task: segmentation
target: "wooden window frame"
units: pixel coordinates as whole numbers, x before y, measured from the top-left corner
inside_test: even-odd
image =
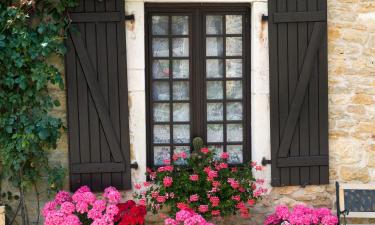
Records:
[[[189,81],[189,91],[190,99],[182,101],[190,103],[190,137],[191,141],[195,137],[202,137],[206,144],[207,136],[206,128],[208,123],[218,123],[223,124],[223,145],[235,145],[239,143],[226,141],[226,124],[231,123],[237,124],[241,123],[243,127],[243,161],[245,163],[251,161],[251,52],[250,4],[240,3],[145,3],[145,39],[146,85],[146,121],[147,167],[154,167],[153,142],[153,103],[151,89],[153,80],[152,73],[152,38],[157,35],[152,34],[151,25],[152,27],[151,19],[153,15],[188,15],[192,17],[189,20],[189,34],[184,36],[189,36],[189,56],[184,58],[191,60],[189,64],[189,78],[180,80]],[[243,91],[241,100],[229,100],[224,98],[218,101],[206,99],[206,64],[199,62],[211,57],[205,57],[206,40],[206,36],[237,36],[242,37],[243,41],[242,48],[242,56],[233,58],[240,58],[244,61],[243,66],[243,77],[239,78],[232,78],[229,80],[241,80]],[[209,14],[226,15],[235,13],[240,14],[244,16],[243,31],[241,35],[229,35],[225,34],[217,35],[207,35],[203,33],[205,30],[205,15]],[[220,102],[226,103],[231,101],[243,103],[243,117],[242,121],[226,121],[226,107],[223,108],[223,120],[219,121],[207,122],[206,102]],[[186,144],[177,144],[173,143],[173,124],[177,124],[180,122],[172,122],[173,112],[170,108],[170,121],[164,123],[171,126],[170,131],[170,135],[171,139],[169,144],[160,144],[164,146],[170,146],[170,152],[172,158],[173,146],[188,146],[192,147],[192,143]],[[172,103],[181,101],[172,100],[172,83],[173,77],[171,73],[169,79],[162,79],[169,82],[170,86],[170,99],[166,101],[172,108]],[[225,86],[227,79],[224,71],[223,78],[219,78],[223,83],[223,93],[225,97]],[[171,49],[171,43],[169,43],[169,57],[164,57],[169,60],[172,60]],[[223,56],[215,58],[229,59],[233,57],[228,57],[224,54]],[[179,37],[179,36],[168,34],[163,37]],[[172,62],[168,65],[171,72],[172,70]],[[225,52],[225,44],[223,44],[223,51]],[[215,81],[211,77],[209,81]],[[223,68],[225,72],[225,62]],[[215,143],[210,143],[210,145],[215,145]],[[223,27],[225,30],[225,23]]]

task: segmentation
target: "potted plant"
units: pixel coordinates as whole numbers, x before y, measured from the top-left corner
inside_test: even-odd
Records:
[[[229,156],[226,152],[220,153],[216,153],[214,149],[210,149],[203,147],[194,151],[189,158],[185,152],[174,153],[172,162],[169,160],[164,160],[166,165],[154,169],[147,169],[147,174],[154,183],[148,182],[134,185],[138,190],[135,197],[146,204],[148,210],[157,213],[165,206],[170,209],[167,214],[171,217],[175,217],[177,212],[184,210],[191,210],[198,213],[204,218],[209,220],[214,218],[238,214],[245,218],[251,217],[250,210],[267,190],[261,186],[265,180],[259,179],[255,179],[253,175],[253,170],[260,170],[263,168],[255,163],[250,163],[233,166],[227,163]]]

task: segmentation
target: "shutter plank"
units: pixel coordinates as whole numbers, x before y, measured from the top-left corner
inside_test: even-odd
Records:
[[[79,142],[79,131],[78,122],[79,124],[78,114],[75,112],[78,106],[77,97],[77,72],[76,57],[74,47],[71,39],[67,37],[66,44],[68,50],[65,57],[66,63],[66,71],[69,76],[67,76],[67,89],[68,95],[67,99],[68,105],[68,125],[70,129],[68,130],[69,138],[69,144],[70,166],[74,163],[80,163]],[[78,189],[81,185],[81,176],[76,174],[70,176],[70,184],[73,190]]]
[[[299,74],[298,73],[298,47],[296,43],[298,43],[298,32],[296,23],[287,23],[288,29],[288,67],[289,71],[288,75],[289,85],[288,83],[289,89],[289,106],[292,102],[293,96],[298,79]],[[290,149],[290,156],[299,156],[299,122],[297,122],[297,128],[294,132]],[[299,167],[291,167],[290,170],[290,185],[298,185],[300,178],[300,171]],[[297,8],[297,0],[288,0],[287,5],[288,3],[288,12],[296,12]]]
[[[284,13],[275,13],[274,19],[273,22],[276,23],[286,23],[297,22],[301,22],[312,21],[310,22],[317,21],[326,21],[327,17],[326,12],[324,11],[319,11],[317,12],[304,12]]]
[[[308,90],[309,92],[308,97],[309,95],[309,132],[310,136],[309,149],[310,150],[309,155],[314,156],[319,155],[319,123],[316,121],[319,121],[319,98],[318,100],[319,95],[318,93],[319,89],[318,70],[318,60],[316,60],[313,65],[311,77]],[[309,168],[310,172],[310,184],[319,184],[319,166],[313,166]],[[320,14],[316,11],[317,9],[317,0],[308,0],[308,10],[315,14]],[[314,22],[308,22],[308,29],[309,35],[310,37],[313,29]]]
[[[312,166],[317,165],[315,166],[324,165],[328,165],[328,158],[324,156],[300,156],[298,157],[279,158],[278,161],[278,166],[281,167],[300,167],[309,168],[305,166],[307,165]],[[302,185],[306,183],[301,183]]]
[[[328,81],[328,68],[327,61],[328,63],[327,42],[328,42],[327,37],[327,33],[326,31],[323,37],[323,42],[322,46],[319,50],[318,57],[318,64],[319,86],[319,154],[328,157],[328,148],[329,150],[328,141]],[[328,166],[320,166],[320,184],[329,184],[329,170]],[[318,0],[318,9],[321,10],[327,11],[327,4],[326,0]],[[327,25],[325,22],[324,26],[324,30],[327,31]]]
[[[130,155],[130,144],[129,135],[125,132],[129,130],[129,124],[128,120],[129,116],[128,107],[128,98],[127,75],[127,71],[126,48],[126,40],[125,31],[127,30],[121,29],[125,26],[124,22],[121,22],[116,25],[117,29],[117,47],[119,75],[119,83],[120,91],[119,95],[120,103],[119,101],[120,109],[120,115],[122,115],[120,118],[120,128],[121,146],[124,155]],[[130,167],[128,166],[125,171],[121,174],[122,178],[122,184],[125,189],[131,189],[131,183],[129,182],[131,179]],[[124,1],[120,0],[116,0],[116,9],[120,10],[124,8]],[[125,156],[125,165],[130,165],[130,158]]]
[[[71,173],[76,174],[85,173],[89,174],[94,173],[94,174],[106,172],[108,173],[115,172],[121,172],[125,170],[125,165],[122,163],[81,163],[77,164],[72,164],[71,167]],[[92,187],[95,188],[95,186]]]
[[[289,111],[288,88],[288,57],[279,57],[278,60],[278,69],[279,77],[278,75],[279,83],[279,101],[280,127],[285,127],[288,116]],[[278,24],[278,54],[284,54],[287,56],[288,52],[288,36],[287,23]],[[281,168],[281,185],[287,185],[290,183],[290,179],[289,175],[290,173],[289,168]],[[278,12],[287,12],[287,0],[277,0],[277,8]],[[280,135],[283,136],[283,130]]]
[[[272,179],[271,184],[274,186],[280,186],[280,170],[275,162],[278,157],[278,151],[280,140],[279,129],[280,131],[279,122],[279,103],[278,70],[278,65],[277,42],[277,25],[273,23],[269,23],[269,44],[270,52],[269,56],[270,72],[270,112],[271,116],[270,120],[271,130],[271,154],[273,163],[271,165],[271,173]],[[270,20],[271,21],[273,20],[273,16],[277,6],[276,1],[268,1],[268,8]]]
[[[300,135],[300,156],[305,156],[309,155],[309,125],[308,92],[303,101],[302,108],[300,114],[300,127],[299,131]],[[305,57],[309,39],[308,32],[307,22],[303,22],[298,24],[298,42],[299,54],[298,58],[299,62],[299,73],[301,73]],[[307,184],[309,181],[310,172],[308,167],[300,167],[300,177],[299,184]],[[298,11],[307,11],[307,0],[303,0],[299,2],[297,7]]]
[[[118,76],[118,70],[117,47],[117,38],[116,23],[107,23],[107,46],[108,62],[117,62],[112,66],[108,67],[109,102],[109,111],[114,130],[117,136],[120,137],[120,132],[119,109],[119,99]],[[122,189],[122,181],[120,173],[112,173],[112,184],[116,187]],[[106,7],[107,11],[112,11],[116,10],[116,0],[106,1]]]
[[[91,149],[90,147],[91,155],[91,161],[89,162],[96,163],[101,163],[100,152],[100,136],[99,132],[100,132],[99,118],[96,111],[94,102],[90,92],[89,98],[89,116],[90,134],[89,132],[90,137]],[[86,23],[86,39],[88,48],[87,49],[90,60],[94,70],[97,71],[97,61],[96,38],[96,25],[92,23]],[[95,173],[91,175],[92,182],[91,187],[93,191],[97,191],[101,190],[101,173]],[[85,5],[86,11],[92,12],[95,11],[95,1],[90,0],[86,0]],[[95,77],[98,81],[98,75],[96,72]]]
[[[98,55],[98,67],[99,83],[107,106],[109,101],[108,98],[108,69],[107,50],[106,27],[106,23],[97,23],[97,34],[98,43],[97,41]],[[106,140],[105,134],[102,126],[101,125],[100,134],[101,158],[102,162],[111,162],[110,151],[109,146]],[[111,185],[111,173],[102,172],[102,189],[103,189]],[[105,12],[105,1],[96,1],[96,11]]]
[[[71,19],[73,23],[81,23],[86,22],[84,23],[91,22],[114,22],[121,21],[122,19],[120,12],[108,12],[100,13],[94,12],[90,13],[84,12],[86,13],[70,13],[70,19]],[[91,1],[93,0],[89,0]]]
[[[80,140],[80,163],[90,163],[90,139],[89,135],[90,131],[89,128],[88,107],[88,96],[89,96],[87,84],[85,79],[84,70],[82,64],[78,62],[77,78],[78,84],[78,104],[79,118]],[[91,186],[91,174],[81,174],[82,184],[85,185]],[[86,27],[85,24],[78,24],[79,31],[84,38],[86,33],[85,31]],[[86,43],[82,42],[82,47],[84,47]],[[73,42],[74,44],[74,39]],[[79,57],[79,52],[78,55]]]

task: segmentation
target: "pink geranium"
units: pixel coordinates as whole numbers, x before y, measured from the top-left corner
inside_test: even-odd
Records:
[[[209,208],[208,205],[200,205],[198,208],[198,209],[200,213],[204,213],[208,212]]]
[[[207,148],[201,148],[201,150],[200,151],[204,154],[208,154],[209,153],[209,149]]]
[[[172,186],[173,180],[173,178],[168,176],[166,177],[164,177],[163,182],[163,183],[165,187],[169,187]]]
[[[195,194],[191,195],[190,195],[189,199],[191,202],[195,202],[199,200],[199,195]]]
[[[192,181],[198,181],[199,179],[199,175],[195,174],[193,174],[189,176],[189,179]]]

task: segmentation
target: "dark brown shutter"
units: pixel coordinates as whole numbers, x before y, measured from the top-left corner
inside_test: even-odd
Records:
[[[327,6],[326,0],[268,0],[269,12],[269,37],[270,59],[271,140],[272,156],[272,186],[294,185],[325,184],[329,182],[328,175],[328,102],[327,57]]]
[[[80,0],[78,6],[69,13],[73,23],[67,40],[66,69],[67,82],[68,110],[69,151],[70,159],[70,186],[73,191],[83,185],[88,185],[95,191],[99,191],[108,186],[114,186],[120,189],[130,189],[130,174],[128,116],[128,96],[126,66],[126,48],[124,14],[124,0],[116,0],[96,1],[92,0]]]

